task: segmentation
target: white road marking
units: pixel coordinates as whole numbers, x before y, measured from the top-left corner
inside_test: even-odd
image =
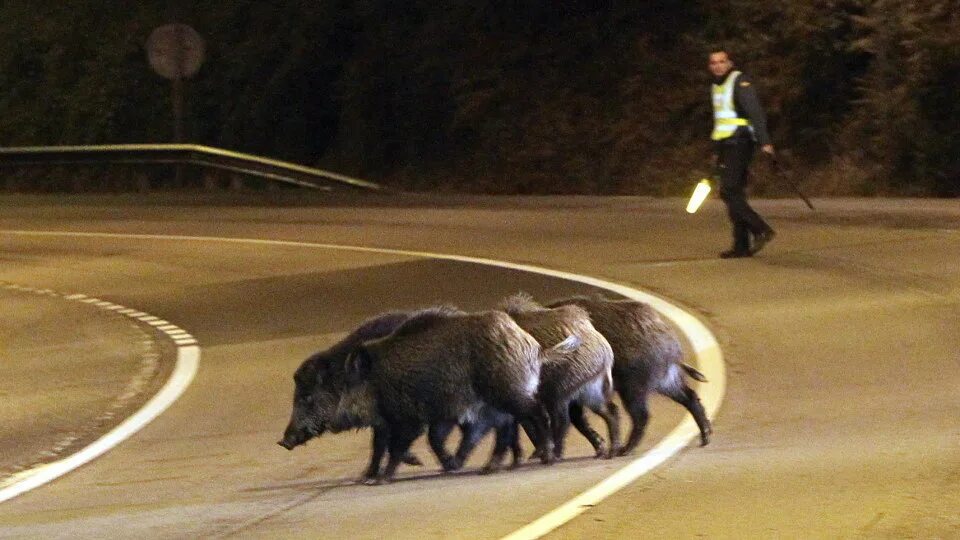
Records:
[[[197,370],[200,354],[198,346],[178,347],[176,367],[170,378],[160,391],[139,410],[105,435],[81,450],[63,459],[15,474],[5,482],[0,492],[0,503],[8,500],[51,481],[95,459],[135,433],[158,416],[176,400],[190,384]]]
[[[11,230],[0,232],[4,234],[27,236],[64,236],[80,238],[104,238],[178,241],[183,242],[211,242],[327,249],[406,256],[410,257],[447,260],[499,267],[550,276],[581,283],[614,292],[628,298],[648,303],[681,330],[690,342],[696,357],[697,366],[710,382],[698,387],[698,392],[709,419],[714,419],[724,396],[726,384],[726,374],[721,351],[713,334],[697,318],[675,305],[649,293],[624,285],[588,276],[534,266],[482,258],[430,252],[281,240],[199,236]],[[539,538],[574,518],[675,455],[700,433],[691,418],[687,417],[680,424],[655,446],[601,482],[536,520],[505,537],[510,540],[519,540]],[[199,349],[194,347],[198,358]]]
[[[128,438],[154,419],[175,402],[191,383],[199,364],[200,350],[192,336],[177,326],[177,333],[168,332],[161,328],[156,328],[178,345],[175,367],[170,377],[158,393],[151,398],[144,406],[113,429],[89,445],[67,457],[22,471],[0,481],[0,503],[6,501],[51,481],[93,460]],[[132,318],[145,314],[141,312],[81,294],[63,294],[47,289],[40,290],[25,286],[0,282],[7,289],[40,294],[91,305],[105,311]],[[45,452],[47,456],[55,457],[73,442],[70,438],[60,442],[52,451]],[[151,356],[147,360],[149,365],[143,368],[152,370],[157,360]],[[112,418],[113,412],[101,414],[102,419]],[[152,346],[152,342],[147,341],[143,344],[147,350]],[[125,394],[121,398],[133,397]]]

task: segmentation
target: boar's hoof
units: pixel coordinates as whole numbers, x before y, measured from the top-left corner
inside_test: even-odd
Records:
[[[462,462],[454,456],[444,456],[441,460],[441,465],[444,471],[447,472],[456,471],[462,467]]]
[[[545,465],[552,465],[558,460],[552,447],[546,451],[540,453],[539,458],[541,463]]]
[[[713,433],[712,425],[707,420],[705,428],[701,430],[701,446],[706,446],[710,442],[710,437]]]
[[[501,468],[500,464],[487,464],[479,470],[479,474],[483,475],[487,475],[499,472]]]
[[[368,477],[366,476],[361,479],[361,483],[364,485],[371,486],[383,485],[384,484],[389,483],[389,479],[382,477],[376,476],[378,477]]]
[[[535,459],[540,459],[543,455],[543,451],[539,448],[534,450],[531,454],[528,459],[534,460]]]
[[[631,449],[630,449],[626,447],[621,447],[623,448],[618,449],[616,453],[617,456],[623,456],[627,455],[631,453]]]
[[[598,459],[607,459],[612,457],[612,449],[608,449],[603,445],[601,445],[596,448],[594,457]]]
[[[414,454],[409,452],[403,456],[402,461],[405,464],[415,466],[421,466],[423,465],[422,461]]]

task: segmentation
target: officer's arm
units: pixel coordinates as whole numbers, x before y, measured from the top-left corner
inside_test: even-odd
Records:
[[[734,97],[737,109],[743,113],[750,122],[753,128],[758,144],[763,146],[772,144],[767,128],[766,116],[761,105],[754,86],[750,80],[745,75],[741,75],[737,80],[734,93]]]

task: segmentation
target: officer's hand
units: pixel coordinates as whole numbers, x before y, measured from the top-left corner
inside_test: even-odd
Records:
[[[771,144],[766,144],[761,147],[761,150],[766,153],[772,156],[775,154],[775,150],[773,145]]]

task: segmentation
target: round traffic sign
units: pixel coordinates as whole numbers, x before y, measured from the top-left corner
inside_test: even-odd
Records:
[[[182,79],[191,77],[198,71],[204,59],[205,45],[200,35],[191,27],[185,24],[173,23],[158,27],[151,32],[146,44],[149,63],[154,70],[163,77],[170,79]]]

